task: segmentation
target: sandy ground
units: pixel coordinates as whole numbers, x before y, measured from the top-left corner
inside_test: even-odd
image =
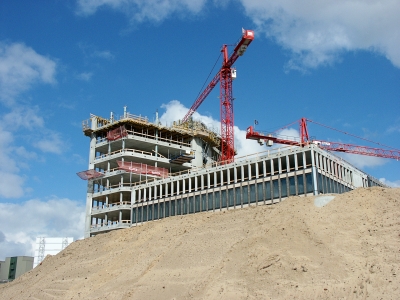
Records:
[[[0,299],[220,299],[400,299],[400,189],[367,188],[360,189],[334,197],[292,197],[278,204],[214,213],[204,213],[169,218],[128,229],[116,231],[73,243],[56,256],[48,256],[41,265],[11,283],[0,285]]]

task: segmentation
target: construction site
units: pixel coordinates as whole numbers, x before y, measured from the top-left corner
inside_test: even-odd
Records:
[[[160,124],[157,116],[154,122],[143,116],[131,114],[125,106],[122,116],[116,117],[112,112],[108,118],[93,115],[83,122],[83,132],[90,139],[89,170],[78,172],[78,176],[87,181],[85,238],[118,229],[137,226],[146,222],[166,218],[171,216],[237,209],[246,207],[278,203],[290,196],[307,196],[332,193],[339,194],[361,187],[384,186],[381,182],[334,154],[334,151],[380,157],[400,159],[400,151],[379,149],[310,139],[305,119],[300,119],[300,138],[284,139],[275,134],[257,132],[252,125],[248,128],[246,137],[267,146],[264,151],[238,158],[234,146],[232,81],[237,77],[233,64],[246,50],[255,37],[252,30],[243,30],[242,36],[230,56],[225,44],[222,48],[223,60],[222,67],[194,103],[182,120],[178,120],[168,127]],[[221,132],[209,128],[202,122],[194,120],[192,115],[219,82],[220,88]]]

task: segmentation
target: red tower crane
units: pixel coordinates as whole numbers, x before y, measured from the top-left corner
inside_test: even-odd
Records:
[[[324,126],[326,126],[305,118],[298,120],[300,129],[300,139],[296,140],[282,139],[273,134],[267,134],[255,131],[253,126],[248,127],[246,134],[246,139],[250,139],[257,140],[261,142],[266,142],[267,146],[271,146],[275,141],[275,143],[298,146],[302,147],[306,145],[311,143],[316,145],[320,148],[325,150],[349,153],[371,156],[386,158],[390,158],[400,160],[400,150],[392,149],[393,150],[368,147],[342,143],[318,140],[310,140],[307,127],[307,121],[315,123]]]
[[[225,43],[221,50],[223,57],[222,67],[192,105],[188,112],[181,121],[186,122],[189,118],[197,109],[214,88],[219,81],[220,83],[220,107],[221,129],[221,151],[220,162],[231,163],[234,159],[234,117],[233,106],[232,85],[232,81],[236,76],[235,70],[232,67],[238,57],[243,55],[247,48],[254,38],[254,31],[250,30],[246,30],[242,29],[242,37],[240,41],[234,49],[230,57],[228,57],[228,51],[227,46]]]

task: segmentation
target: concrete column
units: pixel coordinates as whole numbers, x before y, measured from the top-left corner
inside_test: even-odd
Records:
[[[207,173],[207,187],[209,190],[211,185],[210,180],[210,173]]]
[[[255,175],[256,179],[259,178],[259,163],[257,162],[255,162]]]
[[[91,221],[92,223],[91,217],[92,207],[93,185],[93,181],[89,180],[88,181],[88,186],[86,198],[85,227],[85,231],[84,236],[85,238],[90,237]],[[92,133],[90,142],[89,159],[89,168],[87,169],[94,169],[94,163],[96,152],[96,137],[94,133],[93,135]],[[92,118],[91,122],[92,128],[92,129],[96,129],[96,118]]]
[[[280,175],[282,172],[282,164],[281,159],[283,158],[279,157],[277,158],[278,160],[278,165],[279,171],[278,169]]]
[[[289,156],[288,155],[284,156],[286,157],[286,165],[287,169],[286,167],[287,170],[285,171],[290,172],[290,163]]]
[[[131,205],[136,203],[136,195],[135,191],[131,191]]]
[[[237,183],[237,168],[238,167],[234,166],[234,183]]]
[[[214,185],[212,186],[216,187],[217,186],[217,182],[216,178],[217,180],[216,171],[213,172],[214,178]]]
[[[298,169],[298,165],[297,152],[296,154],[295,152],[294,157],[295,171],[299,170]]]
[[[247,164],[248,172],[248,180],[251,180],[252,178],[252,172],[250,163]]]
[[[270,159],[271,171],[271,176],[274,175],[274,164],[273,159]]]
[[[317,168],[315,166],[315,162],[314,151],[315,150],[311,149],[311,156],[312,172],[313,184],[313,188],[314,192],[313,193],[314,195],[318,195],[318,189],[317,172]]]
[[[242,165],[240,166],[241,170],[241,180],[243,183],[244,179],[244,166]]]
[[[266,177],[266,161],[264,160],[262,161],[263,167],[263,177]]]

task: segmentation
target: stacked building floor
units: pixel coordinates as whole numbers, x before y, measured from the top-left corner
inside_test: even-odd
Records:
[[[341,158],[319,148],[314,143],[301,147],[289,147],[275,148],[243,157],[237,157],[233,163],[218,162],[220,140],[216,133],[200,122],[190,121],[184,124],[177,122],[169,126],[162,126],[158,120],[151,122],[146,118],[129,114],[125,108],[123,116],[116,118],[112,115],[109,120],[92,115],[90,119],[83,123],[83,131],[90,139],[89,170],[78,173],[82,179],[88,179],[85,238],[87,237],[117,229],[140,225],[144,222],[180,215],[244,208],[250,205],[261,205],[277,203],[290,196],[305,196],[332,193],[343,193],[359,187],[384,186],[381,182],[350,164]]]

